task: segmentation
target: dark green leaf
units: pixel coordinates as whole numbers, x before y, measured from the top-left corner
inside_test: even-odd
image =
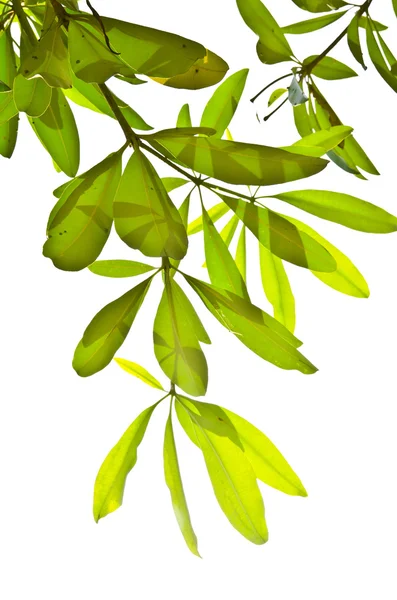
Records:
[[[100,261],[96,261],[88,267],[90,271],[97,275],[115,278],[120,278],[137,276],[155,269],[153,266],[138,262],[127,260],[104,260]]]
[[[359,33],[359,19],[356,15],[352,20],[349,25],[347,35],[347,39],[350,50],[357,62],[362,66],[365,71],[367,68],[364,61],[361,45]]]
[[[393,75],[388,66],[385,60],[377,42],[374,34],[371,22],[368,20],[366,32],[367,32],[367,45],[370,58],[376,69],[381,76],[388,85],[397,93],[397,77]]]
[[[283,33],[288,34],[303,34],[311,32],[316,31],[323,28],[336,21],[346,14],[346,11],[342,11],[340,12],[322,16],[299,22],[286,26],[282,28]]]

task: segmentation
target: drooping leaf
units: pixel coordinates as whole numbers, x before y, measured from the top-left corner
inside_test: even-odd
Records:
[[[247,280],[247,259],[246,236],[246,229],[244,225],[241,230],[237,245],[235,258],[235,262],[245,284]]]
[[[387,26],[371,18],[371,21],[378,32],[387,30],[388,28]],[[360,16],[359,21],[359,27],[365,29],[367,28],[368,18],[366,14]],[[394,1],[396,0],[391,0]]]
[[[209,339],[191,303],[180,287],[172,278],[165,281],[165,287],[155,318],[153,335],[155,355],[163,371],[172,382],[188,393],[194,396],[204,395],[206,391],[208,382],[208,371],[206,359],[199,342],[208,343]]]
[[[218,87],[208,102],[205,108],[201,119],[200,126],[205,127],[216,129],[215,137],[221,138],[233,117],[243,92],[248,74],[248,69],[243,69],[229,77]]]
[[[282,215],[287,219],[320,243],[327,249],[334,258],[337,264],[337,268],[333,273],[328,273],[312,271],[313,274],[324,283],[339,292],[352,296],[360,298],[366,298],[370,295],[367,283],[362,275],[349,258],[309,226],[289,216]]]
[[[137,460],[137,450],[145,434],[149,421],[154,410],[159,403],[159,402],[144,410],[134,421],[106,457],[100,468],[95,482],[93,510],[94,518],[96,522],[119,508],[123,501],[124,490],[127,476],[135,465]]]
[[[311,70],[312,74],[323,79],[330,80],[335,80],[348,78],[357,76],[356,72],[348,66],[338,60],[328,56],[323,57],[319,63]],[[317,55],[313,55],[306,58],[303,62],[304,66],[308,65],[314,61],[317,57]]]
[[[284,34],[303,34],[311,32],[316,31],[323,28],[336,21],[346,14],[346,11],[341,11],[341,12],[329,14],[299,22],[283,27],[282,30]]]
[[[266,208],[257,206],[238,198],[220,195],[223,200],[243,222],[259,241],[263,245],[279,257],[301,267],[327,272],[335,271],[336,264],[329,252],[309,236],[283,219],[276,213]]]
[[[302,103],[298,105],[294,105],[293,109],[294,119],[295,125],[299,134],[303,137],[310,135],[312,132],[312,128],[310,124],[310,121],[306,105]]]
[[[346,6],[347,3],[343,0],[292,0],[297,6],[305,10],[316,13],[319,12],[325,12],[339,9],[340,8]]]
[[[0,127],[12,119],[18,114],[18,110],[15,104],[12,90],[0,92]]]
[[[391,71],[384,58],[381,50],[376,40],[371,22],[368,19],[366,32],[367,36],[367,45],[370,58],[376,69],[381,76],[388,85],[397,93],[397,78]]]
[[[340,145],[346,138],[350,136],[353,130],[351,127],[343,126],[335,126],[328,129],[324,129],[313,133],[300,139],[291,146],[283,147],[283,149],[293,153],[303,154],[307,156],[319,157],[327,153],[335,147]]]
[[[159,138],[156,148],[159,149],[159,144],[172,154],[176,159],[195,171],[232,184],[272,185],[304,178],[322,171],[328,165],[326,160],[296,155],[277,148],[218,139],[201,137],[197,138],[176,137],[174,138]],[[156,133],[152,138],[157,142]]]
[[[168,195],[162,182],[151,163],[140,150],[136,149],[130,159],[124,171],[116,196],[114,204],[114,217],[116,230],[121,239],[129,246],[139,250],[147,256],[169,257],[180,259],[185,256],[188,244],[186,231],[178,212]]]
[[[227,213],[230,209],[224,202],[220,202],[212,207],[208,210],[208,214],[212,222],[214,223]],[[203,230],[203,220],[202,215],[196,219],[189,224],[187,230],[188,235],[192,235],[199,232]]]
[[[189,215],[190,203],[190,199],[192,191],[190,191],[185,199],[179,208],[178,211],[182,220],[182,222],[186,230],[187,230]],[[175,275],[176,271],[179,267],[181,260],[170,259],[170,264],[172,268],[170,272],[170,276],[172,279]]]
[[[97,261],[87,267],[94,274],[107,277],[118,278],[132,277],[140,275],[155,269],[155,267],[144,263],[127,260],[104,260],[100,261]]]
[[[389,233],[397,230],[397,218],[378,206],[347,194],[322,190],[300,190],[278,194],[273,196],[321,218],[338,223],[350,228],[369,233]]]
[[[397,17],[397,0],[392,0],[393,8],[396,15]]]
[[[29,121],[37,136],[45,148],[62,171],[70,177],[74,177],[78,171],[80,156],[80,147],[78,131],[73,114],[65,97],[62,91],[53,87],[51,101],[45,113],[39,117],[29,117]]]
[[[239,218],[234,214],[224,226],[220,232],[220,236],[227,248],[229,248],[233,239],[237,229],[240,222]],[[205,261],[202,268],[208,268]]]
[[[217,319],[220,323],[235,335],[245,345],[260,357],[283,369],[290,370],[297,370],[305,374],[310,374],[317,371],[316,367],[309,361],[296,349],[301,343],[294,335],[275,319],[254,305],[231,292],[227,292],[184,274],[185,278],[202,300],[208,309]]]
[[[43,247],[43,254],[52,260],[55,266],[60,269],[70,271],[79,271],[94,262],[101,252],[109,236],[113,218],[113,200],[118,187],[121,175],[121,153],[114,153],[85,173],[79,176],[75,185],[66,188],[51,214],[47,232],[48,238]]]
[[[168,193],[185,185],[190,182],[188,180],[180,177],[164,177],[163,179],[162,177],[162,182],[167,193]]]
[[[88,326],[74,353],[73,367],[79,376],[84,377],[93,375],[107,366],[125,340],[149,288],[152,278],[150,277],[119,298],[107,305],[97,313]]]
[[[173,430],[171,411],[166,424],[163,453],[165,480],[170,492],[175,515],[182,534],[188,547],[193,554],[200,557],[197,545],[197,538],[193,529],[183,487],[177,454]]]
[[[236,530],[254,544],[264,544],[268,540],[268,535],[264,512],[263,500],[259,490],[254,472],[243,451],[228,438],[216,435],[202,425],[199,415],[188,409],[187,401],[180,399],[183,403],[182,410],[187,410],[195,432],[199,446],[202,451],[214,492],[220,506],[225,515]],[[181,420],[182,428],[185,421]]]
[[[273,307],[274,317],[294,334],[296,317],[295,314],[295,300],[293,295],[288,277],[281,259],[272,253],[260,243],[259,246],[260,268],[262,284],[266,297]]]
[[[152,77],[153,80],[165,86],[180,89],[185,89],[196,90],[212,86],[218,83],[222,80],[229,68],[228,64],[220,57],[211,51],[207,49],[204,57],[196,60],[189,70],[181,74],[176,75],[169,78],[163,77]]]
[[[289,91],[285,88],[279,88],[275,90],[274,90],[270,96],[268,102],[268,107],[269,107],[281,97],[286,93]]]
[[[259,0],[237,0],[237,6],[243,19],[247,25],[259,38],[257,49],[258,56],[262,62],[270,64],[291,60],[292,51],[280,27],[264,4]]]
[[[0,80],[5,83],[8,88],[12,88],[17,69],[15,52],[14,51],[10,27],[4,31],[0,31]],[[16,146],[19,119],[17,115],[0,125],[0,155],[10,159]]]
[[[352,20],[349,25],[347,33],[347,39],[350,51],[359,64],[363,67],[364,71],[367,68],[365,64],[362,50],[361,45],[359,33],[359,19],[356,14]]]
[[[13,92],[15,105],[20,112],[26,112],[29,116],[36,117],[43,115],[50,103],[52,95],[52,88],[42,78],[36,77],[32,79],[26,79],[23,75],[18,74],[13,83]]]
[[[163,386],[161,385],[159,381],[144,368],[138,364],[121,358],[114,358],[115,362],[124,370],[128,373],[136,377],[148,385],[152,387],[157,389],[164,390]]]
[[[192,122],[191,120],[189,104],[184,104],[181,109],[178,115],[177,120],[177,127],[184,128],[192,127]]]

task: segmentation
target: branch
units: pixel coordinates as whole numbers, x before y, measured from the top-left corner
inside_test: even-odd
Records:
[[[21,0],[12,0],[12,6],[15,13],[18,18],[21,28],[24,32],[32,45],[34,45],[37,43],[37,39],[24,11],[22,5]]]

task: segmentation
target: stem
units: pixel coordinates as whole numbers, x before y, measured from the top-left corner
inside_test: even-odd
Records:
[[[98,85],[108,103],[114,114],[116,119],[119,123],[123,131],[127,141],[133,146],[135,150],[139,148],[139,139],[130,126],[127,121],[116,102],[114,98],[112,93],[105,83],[100,83]]]
[[[250,100],[251,102],[255,102],[256,99],[269,88],[276,83],[288,77],[291,77],[291,73],[289,73],[287,74],[282,76],[276,79],[267,85]]]
[[[15,13],[18,18],[20,25],[21,29],[23,30],[27,37],[29,41],[32,45],[36,45],[37,39],[24,11],[20,0],[12,0],[12,6]]]
[[[283,107],[288,100],[288,98],[286,98],[283,102],[270,113],[266,116],[265,116],[263,120],[266,122],[267,121],[279,110]]]

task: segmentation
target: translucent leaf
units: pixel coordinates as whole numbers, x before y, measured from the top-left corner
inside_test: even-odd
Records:
[[[246,237],[246,229],[244,225],[241,230],[237,245],[236,251],[235,262],[244,282],[246,283],[247,277],[247,260]]]
[[[52,92],[52,96],[50,104],[44,114],[39,117],[29,117],[29,121],[33,129],[45,148],[63,172],[70,177],[74,177],[78,171],[80,156],[80,146],[78,132],[73,114],[65,97],[61,90],[54,88]]]
[[[141,136],[144,139],[150,140],[153,139],[157,140],[161,140],[165,138],[178,138],[185,137],[189,138],[196,135],[215,136],[216,130],[212,128],[204,127],[175,127],[177,128],[172,128],[160,130],[153,134],[149,134]]]
[[[122,505],[126,479],[128,475],[137,462],[137,450],[145,434],[149,421],[154,410],[159,403],[156,403],[142,412],[135,420],[112,449],[105,459],[99,470],[95,483],[94,490],[94,500],[93,511],[95,522],[118,509]]]
[[[268,101],[268,105],[269,107],[281,97],[286,93],[289,91],[285,88],[279,88],[275,90],[274,90],[270,96]]]
[[[371,18],[371,21],[378,32],[387,30],[388,28],[387,26]],[[367,15],[361,15],[359,19],[359,27],[366,29],[368,23],[368,19]]]
[[[322,190],[299,190],[296,191],[279,194],[273,196],[321,218],[338,223],[350,228],[369,233],[389,233],[397,230],[397,218],[378,206],[347,194]]]
[[[356,15],[352,20],[349,25],[347,35],[347,39],[350,51],[359,64],[363,67],[364,71],[367,68],[364,61],[361,45],[359,33],[359,19]]]
[[[13,85],[13,92],[15,104],[19,112],[25,112],[32,117],[37,117],[43,115],[50,103],[52,95],[52,88],[46,83],[44,79],[37,77],[28,80],[23,75],[18,74],[15,79]]]
[[[200,126],[205,127],[216,129],[215,137],[221,138],[233,117],[243,92],[248,74],[248,69],[243,69],[229,77],[218,87],[208,102],[205,108],[201,119]]]
[[[259,243],[260,268],[262,284],[266,297],[273,307],[275,318],[293,333],[295,329],[295,300],[291,288],[288,277],[281,259],[272,253],[266,248]]]
[[[359,298],[367,298],[369,295],[369,290],[366,281],[362,275],[350,260],[349,258],[309,226],[289,216],[282,215],[287,219],[315,239],[325,247],[334,258],[337,264],[337,269],[332,273],[324,273],[312,271],[315,276],[328,286],[342,293]]]
[[[230,209],[224,202],[220,202],[208,210],[208,214],[212,222],[214,223],[227,213]],[[203,220],[202,215],[196,219],[189,224],[187,230],[188,235],[192,235],[199,232],[203,230]]]
[[[150,277],[119,298],[107,305],[97,313],[88,326],[74,353],[73,367],[79,376],[84,377],[93,375],[107,366],[125,340],[149,288],[152,278]]]
[[[155,354],[160,366],[168,378],[186,392],[194,396],[205,395],[208,382],[208,371],[206,359],[201,349],[200,342],[208,343],[209,339],[195,311],[186,295],[174,280],[168,279],[157,311],[155,320],[153,337]]]
[[[348,66],[334,58],[326,56],[311,70],[312,74],[323,79],[330,80],[337,80],[357,76],[356,72]],[[303,65],[307,65],[314,61],[317,57],[317,55],[313,55],[308,57],[303,61]]]
[[[152,77],[156,82],[166,86],[181,89],[189,89],[193,90],[200,89],[212,86],[218,83],[222,80],[229,68],[228,64],[220,57],[207,49],[205,56],[196,60],[189,70],[181,74],[169,78],[159,77]]]
[[[115,278],[120,278],[137,276],[155,269],[153,266],[139,262],[127,260],[103,260],[101,261],[97,261],[90,265],[88,267],[91,272],[97,275]]]
[[[140,150],[136,149],[130,159],[123,173],[114,204],[114,217],[116,230],[121,239],[131,248],[138,249],[147,256],[165,256],[180,259],[185,256],[188,244],[186,231],[178,212],[168,195],[162,182],[151,163]]]
[[[304,103],[299,105],[295,105],[293,109],[295,125],[299,134],[303,137],[310,135],[312,132],[312,128],[310,124],[310,121],[306,106]]]
[[[294,152],[308,156],[319,157],[327,153],[335,147],[340,145],[346,138],[350,136],[353,130],[351,127],[343,126],[335,126],[328,129],[312,133],[311,134],[300,139],[291,146],[284,147],[282,148],[290,152]]]
[[[259,490],[253,470],[243,451],[227,437],[218,436],[202,426],[200,419],[193,411],[189,411],[189,416],[192,422],[199,446],[202,451],[208,472],[215,495],[222,510],[233,527],[251,542],[257,544],[263,544],[269,539],[265,520],[263,500]],[[183,407],[187,406],[183,400]]]
[[[109,236],[113,218],[113,200],[119,184],[121,173],[121,153],[114,153],[85,173],[79,176],[73,186],[68,186],[62,194],[50,216],[47,233],[48,238],[43,247],[43,254],[52,260],[54,265],[60,269],[70,271],[79,271],[94,262],[101,252]]]
[[[183,178],[177,177],[164,177],[163,179],[162,177],[162,182],[167,193],[179,188],[179,187],[183,186],[187,183],[189,183],[189,180]]]
[[[184,274],[185,278],[202,300],[208,309],[220,323],[235,335],[245,345],[252,351],[265,360],[281,368],[288,370],[297,370],[305,374],[310,374],[317,371],[313,364],[309,361],[296,349],[301,343],[294,335],[275,319],[254,305],[231,292],[227,292]]]
[[[266,208],[257,206],[252,203],[237,198],[221,195],[224,201],[262,244],[277,256],[301,267],[328,272],[335,271],[336,263],[327,250],[309,236],[283,219],[276,213]]]
[[[18,114],[18,110],[15,104],[12,91],[5,91],[0,93],[0,126],[6,123],[13,118]]]
[[[259,0],[237,0],[237,6],[243,19],[248,26],[259,38],[257,49],[258,56],[262,62],[270,64],[291,60],[292,51],[280,27],[263,3]]]
[[[200,137],[182,138],[158,139],[159,143],[179,161],[195,171],[232,184],[272,185],[304,178],[322,171],[328,163],[322,159],[295,155],[277,148],[210,138]],[[157,141],[155,133],[152,137]]]
[[[316,13],[319,12],[325,12],[335,10],[347,5],[347,3],[343,0],[292,0],[296,5],[305,10]]]
[[[178,115],[177,122],[177,127],[186,128],[188,127],[192,127],[192,123],[190,113],[190,109],[188,104],[184,104],[181,109]]]
[[[171,412],[166,424],[163,453],[164,455],[164,470],[166,483],[169,489],[175,515],[182,534],[188,547],[193,554],[200,557],[197,546],[197,539],[192,526],[182,482],[178,459],[173,430]]]
[[[0,80],[4,82],[11,90],[16,72],[16,58],[12,41],[10,28],[4,31],[0,31]],[[16,146],[19,119],[18,114],[0,126],[0,155],[10,159]]]
[[[316,31],[323,28],[336,21],[346,14],[346,11],[340,11],[342,12],[327,15],[323,15],[319,17],[314,18],[299,22],[286,26],[282,28],[283,33],[288,34],[303,34],[311,32]]]
[[[376,69],[381,76],[388,85],[397,93],[397,77],[393,75],[388,66],[385,60],[377,42],[374,34],[372,26],[370,21],[368,20],[366,32],[367,32],[367,45],[370,58]]]
[[[164,390],[163,386],[160,383],[157,379],[153,376],[144,368],[138,364],[121,358],[115,358],[116,363],[124,370],[128,373],[136,377],[148,385],[152,387],[157,389]]]
[[[187,230],[188,223],[190,204],[191,190],[178,210],[182,220],[183,225]],[[170,259],[170,264],[173,269],[178,269],[181,261],[180,260]],[[176,272],[175,270],[170,270],[170,277],[173,278]]]
[[[227,246],[218,232],[203,205],[202,209],[203,213],[203,225],[205,247],[206,265],[211,281],[214,285],[223,289],[231,291],[249,301],[249,297],[244,280]]]

